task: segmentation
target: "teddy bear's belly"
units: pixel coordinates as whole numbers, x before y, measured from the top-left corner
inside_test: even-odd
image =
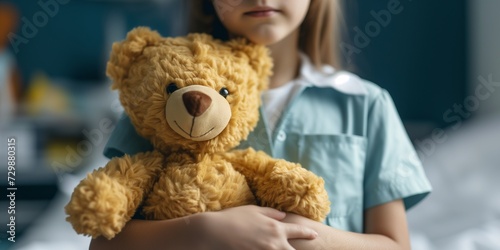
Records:
[[[255,199],[246,182],[245,177],[235,170],[233,168],[230,163],[223,161],[215,161],[209,160],[201,163],[181,166],[167,166],[150,193],[146,199],[143,208],[143,213],[147,219],[168,219],[180,217],[196,213],[208,211],[217,211],[226,208],[250,204],[256,204]]]

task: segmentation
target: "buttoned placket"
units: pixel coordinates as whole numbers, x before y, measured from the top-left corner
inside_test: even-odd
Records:
[[[277,151],[281,152],[281,150],[277,150],[278,147],[282,148],[286,142],[287,138],[287,131],[288,131],[285,127],[291,114],[291,110],[306,88],[303,84],[297,91],[283,111],[280,117],[273,133],[272,137],[270,141],[271,148],[271,152],[274,157],[278,157],[276,156]]]

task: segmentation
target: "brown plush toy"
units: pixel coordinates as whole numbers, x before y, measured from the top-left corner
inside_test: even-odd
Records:
[[[299,165],[282,160],[274,159],[264,153],[251,150],[233,150],[253,129],[258,119],[261,91],[267,86],[272,64],[266,48],[240,39],[223,42],[204,34],[191,34],[185,37],[163,38],[156,32],[142,27],[131,30],[125,41],[114,44],[106,72],[114,81],[112,88],[120,91],[120,101],[138,133],[151,141],[154,147],[153,151],[111,159],[107,165],[89,174],[75,189],[69,203],[65,208],[68,220],[77,232],[94,237],[103,236],[109,239],[114,237],[131,218],[139,207],[144,218],[158,220],[175,218],[206,211],[214,211],[247,204],[256,204],[302,215],[318,221],[324,220],[329,210],[329,203],[323,180]]]

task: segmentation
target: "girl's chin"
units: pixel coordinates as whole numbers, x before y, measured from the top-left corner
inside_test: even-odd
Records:
[[[261,27],[252,29],[247,31],[248,32],[243,32],[238,35],[234,34],[229,37],[238,37],[238,36],[247,38],[249,40],[254,43],[269,46],[276,44],[284,40],[291,35],[294,31],[289,32],[284,29],[278,29],[275,27],[271,27]]]
[[[257,44],[261,44],[266,46],[270,46],[278,43],[284,39],[286,37],[275,34],[267,34],[265,35],[253,35],[247,36],[248,39],[253,42]]]

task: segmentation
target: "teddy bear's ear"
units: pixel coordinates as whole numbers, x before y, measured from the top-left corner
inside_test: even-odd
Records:
[[[160,33],[153,31],[146,27],[139,27],[130,31],[124,41],[113,43],[112,50],[107,66],[106,74],[113,80],[112,88],[115,89],[119,87],[123,80],[127,78],[128,72],[135,59],[143,53],[144,48],[155,45],[162,39]]]
[[[245,39],[239,38],[238,39],[234,39],[228,42],[228,45],[231,46],[234,51],[240,51],[244,53],[249,58],[249,62],[253,70],[255,70],[260,79],[259,82],[259,90],[267,89],[268,85],[269,78],[272,74],[272,69],[273,65],[269,50],[265,46],[252,43]]]

